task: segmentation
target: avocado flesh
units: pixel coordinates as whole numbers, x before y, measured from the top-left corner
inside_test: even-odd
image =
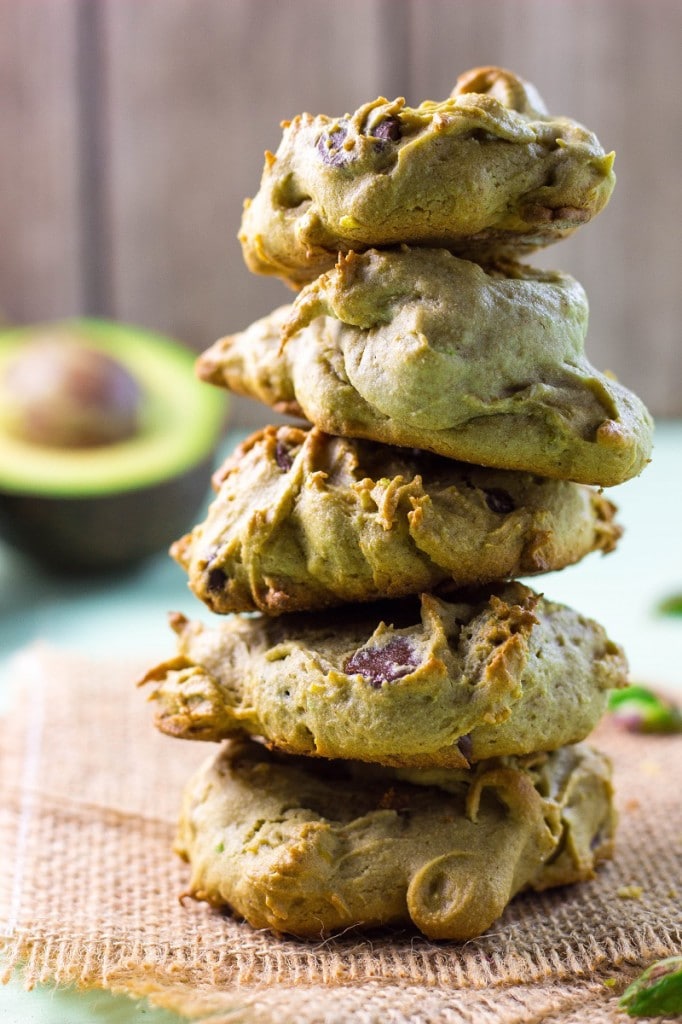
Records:
[[[89,346],[100,349],[122,363],[137,380],[144,394],[139,433],[126,441],[89,449],[59,449],[35,445],[0,431],[0,532],[14,545],[44,562],[47,566],[79,570],[121,566],[167,547],[186,527],[207,494],[213,457],[220,439],[226,411],[225,397],[196,378],[194,370],[195,353],[166,338],[139,328],[102,320],[80,319],[57,325],[86,337]],[[5,365],[37,328],[25,327],[0,331],[0,375]]]

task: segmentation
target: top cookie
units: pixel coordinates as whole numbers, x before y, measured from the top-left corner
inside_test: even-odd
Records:
[[[284,135],[276,154],[268,153],[258,195],[246,202],[239,236],[247,265],[253,272],[278,275],[297,288],[333,266],[338,253],[400,243],[443,247],[467,258],[486,261],[493,256],[518,256],[567,236],[606,206],[615,182],[612,153],[607,155],[594,134],[569,118],[549,116],[535,88],[507,70],[491,67],[474,69],[460,76],[450,97],[442,102],[427,101],[412,109],[401,98],[390,101],[380,98],[343,117],[301,115],[284,124]]]

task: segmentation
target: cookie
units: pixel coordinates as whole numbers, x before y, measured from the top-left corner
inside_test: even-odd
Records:
[[[324,434],[318,428],[270,427],[257,432],[240,445],[213,477],[217,494],[205,521],[171,547],[172,554],[189,575],[191,589],[214,613],[261,610],[270,614],[317,609],[338,604],[400,597],[440,586],[449,589],[560,569],[595,549],[612,550],[621,532],[614,520],[615,507],[593,488],[508,471],[484,469],[426,453]]]
[[[594,134],[569,118],[549,116],[535,89],[507,70],[491,67],[474,69],[460,77],[449,99],[409,108],[403,99],[377,99],[342,117],[301,115],[286,123],[277,154],[267,153],[260,188],[254,199],[246,202],[239,236],[246,264],[254,272],[279,275],[297,288],[333,266],[338,253],[403,243],[442,247],[475,260],[527,252],[567,236],[605,207],[614,186],[613,153],[606,154]]]
[[[553,749],[585,738],[605,709],[608,690],[626,684],[626,663],[623,653],[598,624],[561,605],[547,601],[519,582],[448,601],[427,594],[401,602],[346,606],[329,613],[282,616],[233,616],[209,629],[178,614],[171,619],[177,638],[177,655],[150,670],[144,679],[157,706],[156,726],[167,735],[216,741],[242,731],[260,737],[283,751],[310,756],[351,759],[404,767],[465,766],[490,757]]]
[[[502,758],[483,762],[473,770],[406,771],[376,768],[355,762],[329,762],[322,767],[306,759],[281,756],[252,741],[231,741],[199,771],[186,787],[176,846],[177,852],[191,863],[190,896],[233,911],[256,928],[267,928],[304,937],[322,937],[352,926],[414,925],[430,939],[466,940],[482,934],[497,920],[515,894],[590,879],[598,863],[611,855],[614,818],[609,764],[606,758],[583,744],[527,759]]]
[[[593,367],[583,354],[588,307],[582,287],[569,276],[510,264],[487,269],[442,249],[400,249],[342,256],[335,268],[302,291],[291,307],[282,307],[238,334],[219,340],[198,359],[198,372],[204,380],[260,400],[280,411],[304,417],[331,435],[364,437],[388,444],[426,449],[456,460],[603,486],[618,484],[640,473],[651,455],[653,423],[645,407],[633,393]]]

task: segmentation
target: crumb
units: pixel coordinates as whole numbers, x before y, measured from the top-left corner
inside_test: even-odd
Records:
[[[617,896],[622,899],[641,899],[643,895],[643,890],[642,886],[632,884],[630,885],[621,886],[616,892]]]

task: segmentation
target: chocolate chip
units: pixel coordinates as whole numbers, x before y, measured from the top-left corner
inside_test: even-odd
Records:
[[[590,842],[590,849],[593,851],[597,849],[601,846],[605,838],[604,831],[601,827],[592,838]]]
[[[402,136],[401,128],[399,119],[393,116],[388,116],[371,129],[370,134],[373,137],[385,141],[398,141]]]
[[[284,472],[288,472],[291,468],[293,464],[293,459],[290,453],[290,449],[280,441],[277,441],[275,451],[275,460],[280,469]]]
[[[457,746],[462,754],[470,764],[472,759],[473,747],[472,740],[470,734],[465,734],[457,739]]]
[[[208,571],[207,578],[207,590],[211,593],[222,591],[227,580],[227,577],[225,573],[222,569],[216,567]]]
[[[489,142],[499,142],[499,137],[493,133],[481,128],[475,128],[470,132],[468,137],[482,143]]]
[[[367,647],[358,650],[345,661],[344,670],[347,674],[360,674],[373,686],[378,688],[383,682],[389,682],[402,677],[418,666],[422,660],[409,639],[403,636],[397,636],[381,647]]]
[[[498,514],[507,514],[515,510],[515,506],[514,501],[509,493],[502,489],[494,488],[485,490],[486,502],[491,511]]]
[[[337,123],[336,127],[321,134],[317,142],[317,149],[324,162],[331,166],[342,167],[349,163],[352,157],[350,152],[343,147],[347,134],[347,122],[342,120]]]

